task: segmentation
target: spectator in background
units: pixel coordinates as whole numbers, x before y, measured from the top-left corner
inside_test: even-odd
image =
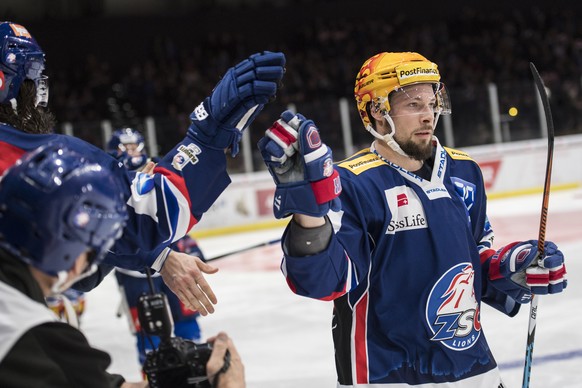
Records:
[[[336,99],[350,97],[352,77],[361,64],[353,59],[369,57],[377,47],[391,47],[396,51],[404,49],[423,52],[447,70],[447,86],[457,105],[463,99],[473,106],[479,94],[464,95],[466,87],[484,94],[489,82],[499,85],[499,96],[511,95],[511,106],[500,105],[502,113],[515,104],[525,114],[525,106],[535,107],[533,88],[528,62],[534,61],[551,91],[557,135],[582,132],[582,117],[579,113],[582,99],[582,87],[580,80],[582,73],[582,33],[579,27],[580,7],[566,9],[541,5],[522,10],[505,6],[483,12],[474,6],[466,5],[417,28],[409,28],[419,15],[396,10],[389,22],[379,16],[391,5],[378,3],[375,12],[367,14],[365,26],[359,17],[345,16],[341,18],[322,16],[297,28],[277,30],[277,48],[287,53],[289,61],[284,88],[279,92],[276,113],[292,103],[339,138],[339,126],[317,120],[317,115],[324,117],[338,116]],[[155,37],[151,43],[152,50],[130,61],[112,61],[110,57],[100,58],[101,62],[109,62],[106,72],[111,74],[111,82],[123,91],[118,98],[112,90],[106,97],[91,80],[104,72],[91,58],[87,59],[86,71],[71,69],[51,91],[60,103],[54,107],[61,121],[73,121],[76,130],[99,97],[101,107],[108,98],[118,99],[116,110],[107,116],[117,126],[131,119],[134,125],[146,115],[152,115],[165,132],[160,138],[161,153],[166,153],[173,145],[166,140],[169,131],[179,133],[184,127],[181,118],[189,116],[192,105],[197,103],[215,82],[215,71],[238,59],[249,46],[261,43],[255,35],[247,34],[243,24],[250,22],[246,18],[238,26],[235,22],[230,26],[236,33],[225,29],[198,36],[196,47],[175,36]],[[469,146],[492,140],[492,136],[474,135],[481,123],[469,128],[475,121],[475,113],[458,110],[453,119],[455,129],[462,132],[454,146]],[[511,124],[530,138],[538,136],[536,114],[529,121],[523,113]],[[485,109],[480,121],[490,127],[486,95],[479,100]],[[334,7],[353,10],[355,2],[339,1]],[[330,137],[327,141],[337,152],[343,143]],[[120,118],[125,103],[130,106],[131,117]],[[64,107],[74,101],[74,116],[68,116]],[[311,105],[323,100],[327,103],[322,110]],[[274,39],[265,39],[264,45],[271,45]],[[252,143],[260,138],[253,131]],[[439,6],[445,13],[448,5]],[[135,34],[144,37],[136,27]],[[304,9],[309,10],[309,5],[301,4]],[[108,20],[100,24],[106,28]]]

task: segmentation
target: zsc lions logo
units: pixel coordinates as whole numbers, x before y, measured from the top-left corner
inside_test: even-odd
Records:
[[[191,143],[186,146],[182,145],[179,146],[177,152],[172,161],[172,165],[176,170],[181,171],[188,163],[197,164],[199,160],[197,156],[202,152],[200,148],[196,145]]]
[[[429,294],[426,312],[426,320],[433,333],[432,341],[439,341],[448,348],[457,351],[462,351],[470,348],[476,343],[481,334],[481,328],[478,305],[474,293],[474,277],[475,273],[471,263],[461,263],[448,270],[436,283]]]

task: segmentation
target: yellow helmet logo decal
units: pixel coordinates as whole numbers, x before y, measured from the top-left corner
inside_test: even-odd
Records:
[[[395,69],[399,85],[403,86],[414,83],[427,82],[435,83],[440,80],[440,76],[436,64],[428,62],[421,62],[419,63],[407,63],[396,67]]]

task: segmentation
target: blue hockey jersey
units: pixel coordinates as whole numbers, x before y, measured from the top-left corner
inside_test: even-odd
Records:
[[[517,313],[518,305],[491,287],[481,267],[480,252],[490,252],[493,234],[486,215],[486,196],[481,171],[466,153],[442,147],[434,137],[435,151],[431,179],[427,180],[381,158],[371,149],[364,149],[336,166],[342,180],[341,211],[328,213],[335,231],[326,250],[312,256],[293,257],[286,254],[282,263],[282,270],[292,291],[300,295],[318,299],[334,301],[333,332],[339,387],[401,387],[412,385],[423,387],[498,387],[501,383],[499,373],[480,324],[480,305],[483,300],[509,315]]]
[[[111,251],[104,260],[105,264],[133,270],[142,270],[146,264],[159,271],[167,247],[187,234],[231,182],[226,170],[226,157],[223,151],[204,146],[188,135],[160,160],[156,166],[153,175],[129,171],[117,160],[102,150],[78,138],[57,134],[31,134],[23,132],[0,122],[0,174],[14,164],[23,154],[49,142],[60,142],[71,146],[101,164],[110,168],[118,179],[120,190],[127,200],[129,220],[122,236],[115,244]]]

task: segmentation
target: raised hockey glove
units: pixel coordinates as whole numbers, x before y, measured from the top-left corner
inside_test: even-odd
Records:
[[[529,303],[532,293],[541,295],[559,293],[567,287],[566,272],[563,254],[554,243],[549,241],[545,241],[543,256],[538,255],[537,240],[511,243],[498,250],[489,260],[489,277],[494,287],[505,293],[520,303]]]
[[[312,120],[308,120],[300,114],[295,115],[289,111],[285,111],[277,121],[266,131],[265,135],[258,143],[262,156],[275,182],[276,186],[273,209],[275,217],[279,219],[297,213],[317,217],[323,217],[330,209],[336,211],[340,209],[340,200],[341,186],[339,174],[333,167],[332,151],[321,140],[319,131]]]
[[[247,128],[267,103],[274,99],[284,73],[285,57],[283,53],[265,51],[251,56],[228,70],[209,96],[198,106],[194,110],[190,116],[191,122],[188,133],[196,138],[203,144],[216,149],[231,149],[231,155],[235,157],[238,152],[243,130]]]

